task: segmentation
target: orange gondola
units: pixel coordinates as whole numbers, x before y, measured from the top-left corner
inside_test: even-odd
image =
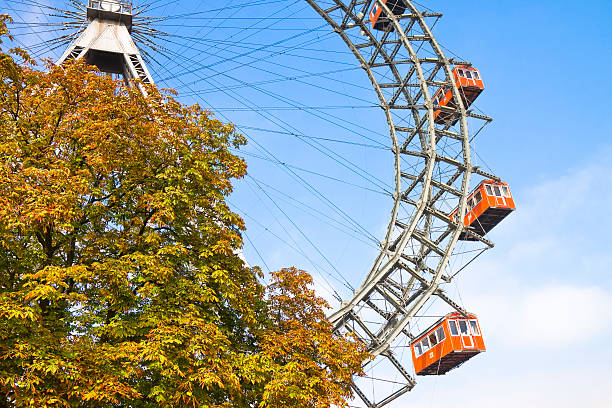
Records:
[[[411,344],[412,356],[416,375],[442,375],[459,366],[476,355],[486,350],[477,317],[472,314],[451,313],[445,316],[416,338]]]
[[[386,16],[381,16],[383,10],[381,6],[376,2],[369,14],[371,24],[374,29],[382,31],[386,30],[390,23],[390,19]],[[404,0],[382,0],[382,2],[386,4],[394,15],[402,15],[407,7],[403,1]]]
[[[511,193],[508,184],[491,180],[484,180],[478,186],[468,197],[467,202],[466,213],[464,217],[464,225],[477,234],[483,236],[504,219],[509,214],[516,209],[516,207]],[[473,235],[463,232],[458,239],[472,241],[477,239]],[[454,220],[457,214],[458,208],[451,213],[450,219]]]
[[[471,105],[484,89],[484,85],[479,72],[476,68],[465,66],[456,66],[452,71],[454,80],[459,90],[465,109]],[[442,87],[434,94],[433,101],[435,105],[444,106],[450,108],[455,108],[456,106],[451,90],[443,87]],[[441,110],[434,110],[434,121],[438,124],[449,124],[453,125],[458,121],[459,117],[452,112]]]

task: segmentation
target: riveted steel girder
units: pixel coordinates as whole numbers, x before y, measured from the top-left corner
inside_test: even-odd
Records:
[[[132,38],[130,32],[132,21],[132,8],[117,0],[89,0],[87,10],[88,26],[68,48],[55,64],[60,65],[71,59],[77,59],[84,58],[89,64],[97,66],[99,70],[106,73],[122,75],[127,84],[131,84],[135,80],[141,81],[138,86],[142,93],[146,93],[141,84],[155,84],[146,66],[138,48]]]
[[[489,121],[487,116],[474,114],[466,109],[452,74],[453,65],[472,65],[468,62],[448,60],[435,38],[426,20],[441,17],[436,13],[422,13],[411,0],[404,0],[407,10],[401,15],[394,15],[385,2],[378,0],[306,0],[343,40],[367,75],[383,109],[389,130],[390,144],[394,159],[394,199],[386,235],[379,254],[366,278],[350,300],[344,302],[330,317],[338,332],[352,333],[365,342],[376,359],[384,359],[405,382],[402,386],[384,395],[370,398],[355,385],[355,391],[367,407],[381,407],[410,390],[416,384],[401,362],[395,356],[394,345],[402,336],[410,341],[409,323],[432,296],[436,296],[461,313],[466,313],[462,307],[447,296],[440,287],[440,283],[452,279],[444,273],[465,225],[450,218],[449,202],[458,209],[459,214],[464,214],[472,174],[497,179],[492,175],[472,166],[468,118]],[[376,2],[390,23],[384,31],[372,30],[367,15]],[[451,90],[455,107],[441,107],[432,103],[432,96],[440,86]],[[435,123],[434,111],[441,111],[455,119],[452,123]],[[490,242],[477,235],[476,240],[490,246]],[[400,206],[403,213],[409,212],[409,217],[399,218]]]

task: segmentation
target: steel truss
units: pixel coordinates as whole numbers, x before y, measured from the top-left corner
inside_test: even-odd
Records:
[[[356,384],[354,390],[368,408],[382,407],[413,388],[416,382],[396,356],[394,345],[412,338],[409,323],[432,296],[436,296],[461,313],[467,312],[445,294],[439,285],[452,279],[445,272],[460,235],[465,228],[462,223],[451,220],[450,213],[458,205],[460,214],[464,214],[472,174],[498,180],[494,175],[484,172],[472,165],[468,119],[487,122],[492,119],[466,110],[451,73],[453,65],[472,65],[468,62],[447,59],[426,21],[442,15],[419,11],[411,1],[403,0],[407,7],[404,15],[394,16],[382,0],[321,1],[306,0],[345,42],[367,75],[377,95],[387,121],[395,163],[395,194],[388,229],[379,254],[365,280],[352,299],[344,303],[330,318],[339,333],[351,333],[366,344],[375,358],[369,365],[384,365],[387,377],[401,380],[392,382],[396,385],[375,402]],[[452,114],[459,125],[435,125],[432,96],[440,86],[450,89],[456,102],[454,108],[436,107]],[[376,1],[391,21],[385,32],[373,31],[367,16]],[[466,231],[488,248],[494,246],[491,242],[471,232]]]
[[[60,65],[71,59],[85,58],[89,64],[95,65],[103,72],[122,75],[126,83],[130,84],[135,80],[141,81],[138,85],[141,92],[146,93],[141,84],[155,84],[146,66],[138,48],[131,37],[132,19],[132,9],[130,4],[123,0],[88,0],[86,11],[88,23],[87,27],[67,49],[56,64]]]

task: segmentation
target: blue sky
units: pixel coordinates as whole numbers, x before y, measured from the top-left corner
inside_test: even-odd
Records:
[[[519,209],[488,235],[497,246],[467,268],[447,291],[480,317],[488,351],[445,376],[437,378],[419,378],[419,386],[393,406],[434,407],[578,406],[611,407],[609,364],[612,359],[612,347],[607,339],[612,333],[608,312],[612,307],[612,224],[609,207],[612,202],[612,125],[607,97],[612,91],[609,69],[612,64],[612,3],[605,1],[574,2],[564,1],[459,1],[423,1],[424,5],[444,14],[433,32],[446,49],[478,66],[487,86],[476,105],[495,120],[475,142],[477,158],[510,184]],[[176,36],[160,43],[169,50],[148,64],[158,84],[179,89],[181,100],[209,107],[222,119],[234,121],[251,141],[242,151],[248,161],[250,176],[239,184],[230,201],[248,224],[245,253],[250,263],[273,269],[294,264],[312,272],[322,296],[332,299],[330,287],[346,297],[351,292],[343,284],[359,285],[377,250],[368,237],[382,238],[391,202],[384,192],[393,176],[389,153],[384,148],[388,135],[366,78],[337,36],[324,27],[317,14],[303,2],[286,0],[244,9],[229,8],[242,2],[234,0],[221,1],[217,11],[208,1],[158,2],[151,15],[188,15],[159,24],[158,28]],[[22,2],[0,0],[0,8],[16,13],[17,23],[50,22],[42,8]],[[15,31],[21,44],[32,45],[56,34],[36,25],[22,26]],[[60,54],[42,46],[40,56],[55,59]],[[363,172],[330,158],[336,152]],[[284,165],[260,159],[269,152]],[[322,194],[308,192],[308,184]],[[269,46],[295,35],[292,40]],[[336,211],[325,199],[340,207]]]
[[[480,316],[488,347],[488,353],[441,378],[421,380],[419,386],[405,402],[415,407],[455,406],[459,407],[576,406],[611,407],[609,364],[612,359],[612,348],[607,340],[612,332],[607,314],[612,306],[612,241],[609,236],[612,225],[609,215],[612,181],[612,123],[608,118],[610,105],[603,97],[612,90],[609,68],[612,61],[612,4],[604,1],[470,2],[471,8],[463,7],[464,2],[441,1],[426,4],[445,14],[436,34],[447,47],[473,61],[486,76],[487,89],[477,103],[496,120],[484,137],[478,141],[478,152],[512,187],[519,209],[490,235],[497,246],[463,275],[459,284],[462,299]]]
[[[487,75],[488,89],[478,102],[495,118],[493,135],[487,135],[487,141],[493,142],[491,153],[481,145],[479,152],[489,158],[494,155],[495,149],[513,154],[512,160],[496,160],[495,169],[507,177],[519,176],[513,187],[536,177],[551,177],[606,148],[612,128],[611,122],[604,120],[608,105],[602,97],[612,89],[612,82],[609,78],[609,68],[612,58],[610,47],[612,32],[609,23],[612,5],[605,1],[591,1],[580,3],[565,1],[511,2],[507,1],[487,2],[483,1],[469,2],[474,6],[469,8],[456,7],[462,2],[443,1],[435,6],[446,14],[437,32],[447,47],[461,55],[468,55]]]

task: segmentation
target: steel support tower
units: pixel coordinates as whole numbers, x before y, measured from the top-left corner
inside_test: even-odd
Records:
[[[131,37],[132,21],[133,17],[131,4],[120,0],[88,0],[86,11],[88,26],[68,48],[57,62],[59,66],[68,60],[83,58],[91,65],[95,65],[99,70],[105,73],[122,75],[128,85],[136,78],[145,84],[155,84],[136,45]],[[145,90],[140,86],[141,92]]]

